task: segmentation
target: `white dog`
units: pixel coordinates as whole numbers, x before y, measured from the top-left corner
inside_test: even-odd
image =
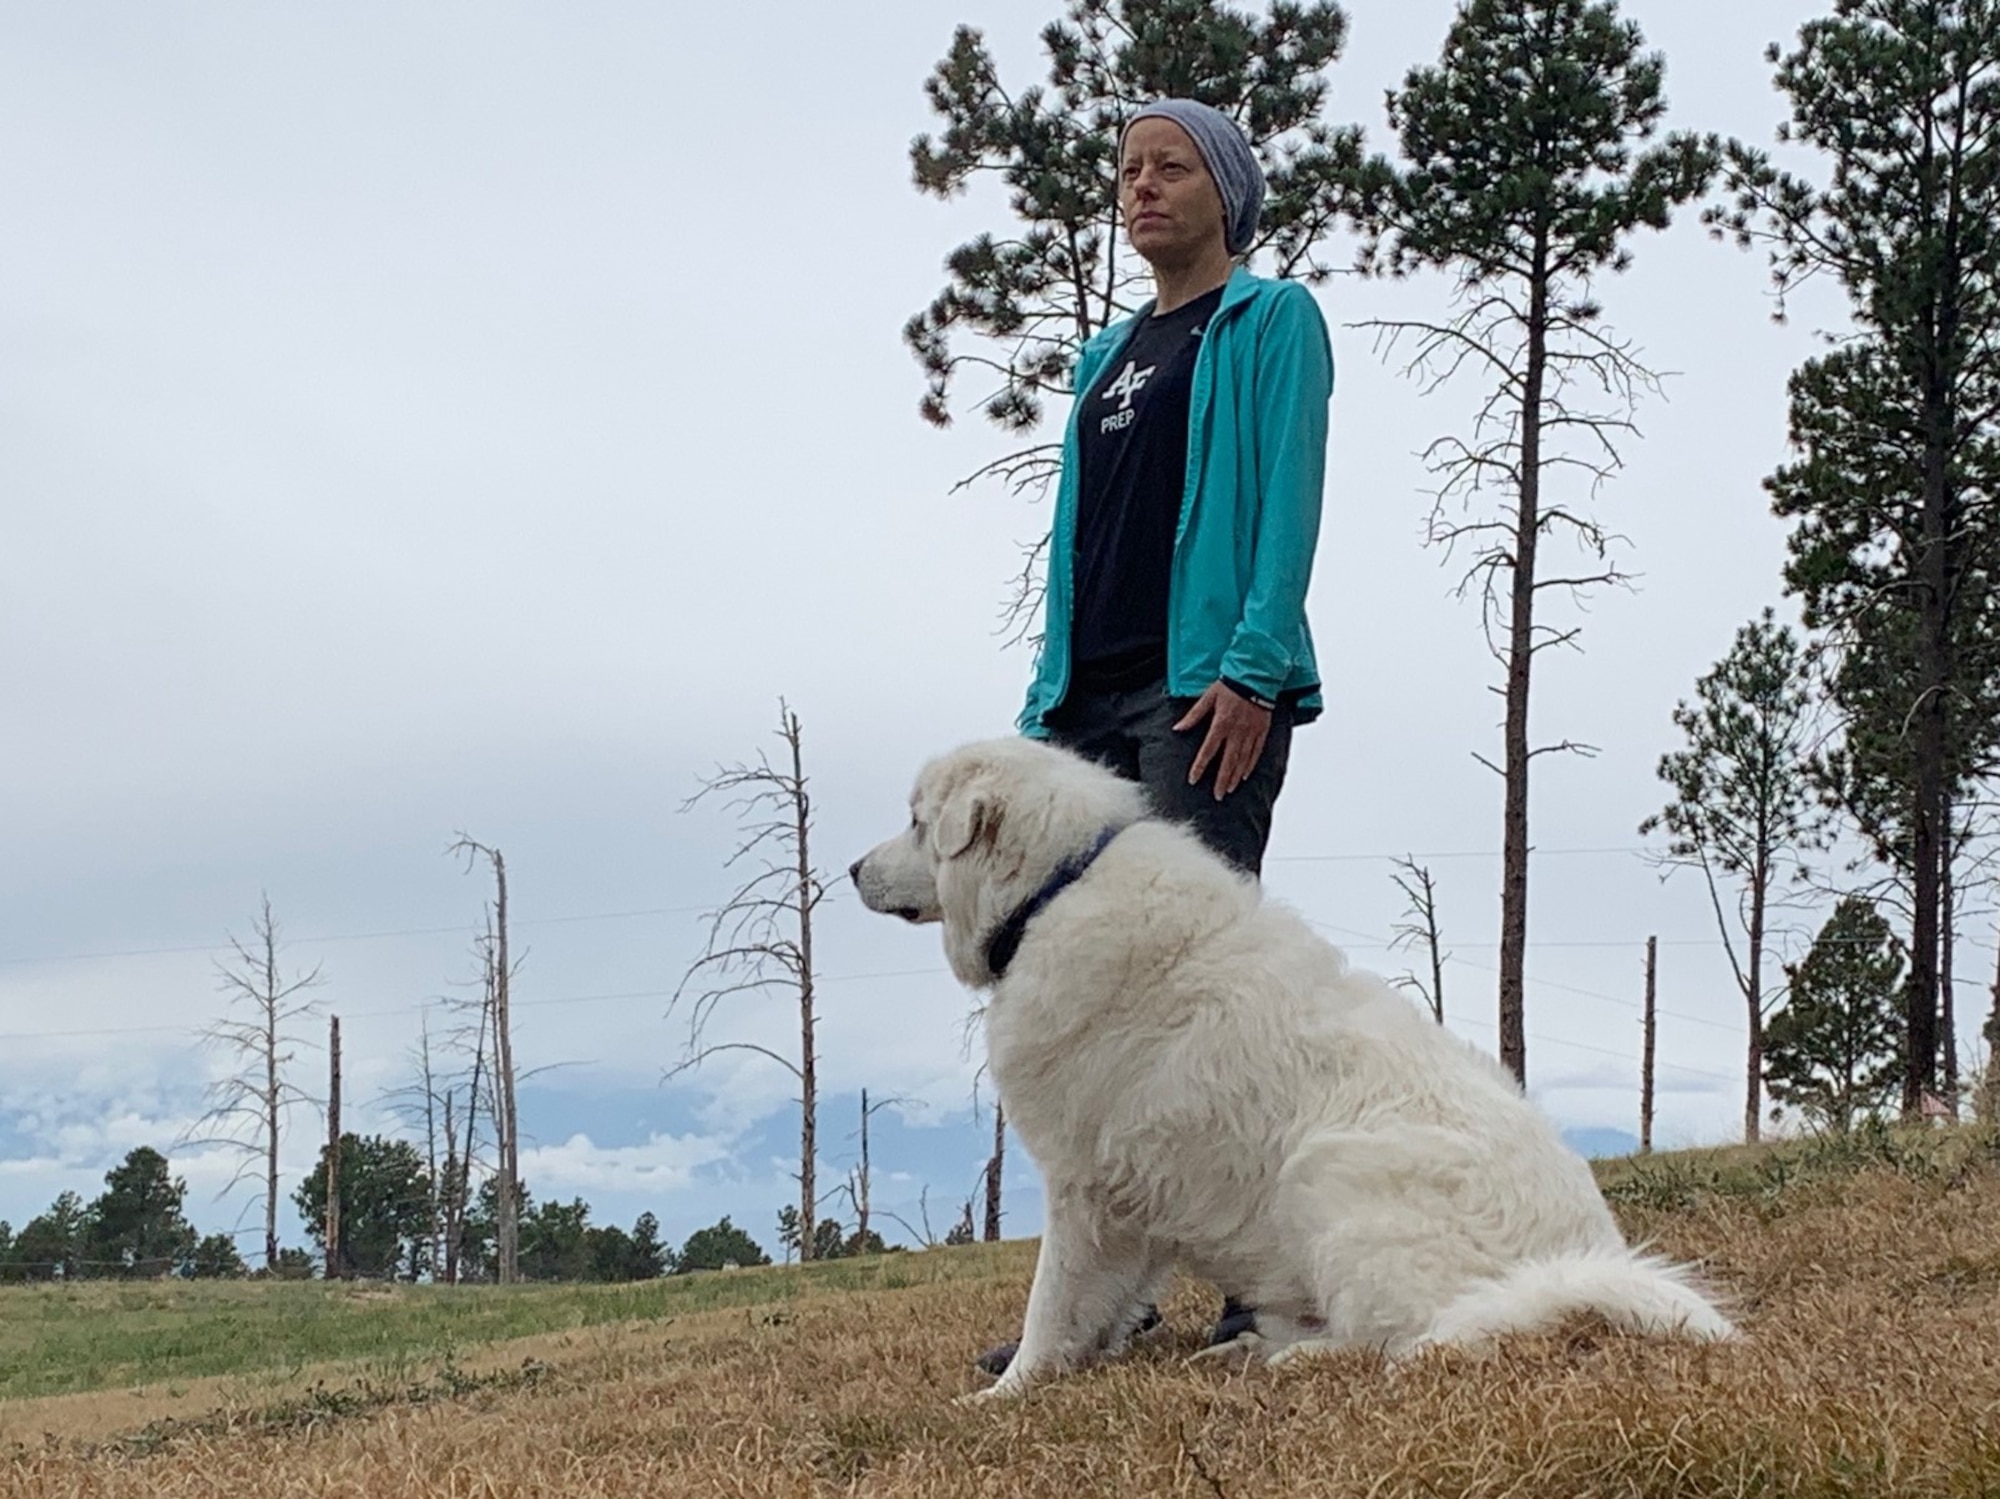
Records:
[[[1075,756],[1023,738],[975,744],[932,762],[917,780],[909,829],[867,854],[851,871],[866,906],[917,922],[942,922],[950,967],[967,986],[992,989],[985,1017],[991,1068],[1008,1117],[1045,1177],[1047,1221],[1019,1348],[993,1393],[1012,1393],[1041,1375],[1117,1350],[1176,1266],[1256,1308],[1255,1348],[1272,1358],[1367,1345],[1397,1356],[1430,1344],[1476,1345],[1592,1309],[1624,1329],[1716,1340],[1733,1330],[1685,1271],[1627,1247],[1587,1168],[1491,1059],[1452,1036],[1381,979],[1349,968],[1343,955],[1178,827],[1150,819],[1138,788]]]

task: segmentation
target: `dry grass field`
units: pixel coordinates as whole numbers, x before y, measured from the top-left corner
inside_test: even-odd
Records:
[[[458,1350],[450,1363],[334,1364],[0,1402],[0,1492],[10,1496],[577,1496],[1062,1496],[1168,1494],[1227,1499],[1261,1496],[1967,1496],[2000,1494],[2000,1156],[1990,1135],[1973,1130],[1613,1163],[1602,1174],[1628,1228],[1674,1255],[1698,1258],[1736,1303],[1747,1336],[1737,1345],[1702,1350],[1630,1340],[1583,1322],[1483,1360],[1434,1354],[1388,1372],[1363,1356],[1274,1372],[1186,1362],[1213,1307],[1189,1288],[1168,1307],[1170,1333],[1127,1361],[1074,1376],[1005,1407],[958,1405],[953,1398],[979,1386],[970,1355],[1014,1326],[1025,1298],[1033,1247],[1018,1243],[854,1262],[837,1278],[772,1270],[729,1290],[740,1304],[664,1303],[634,1321],[592,1321]]]

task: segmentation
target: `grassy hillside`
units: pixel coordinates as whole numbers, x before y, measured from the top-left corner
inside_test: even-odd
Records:
[[[177,1382],[206,1377],[291,1375],[327,1364],[356,1362],[391,1370],[444,1360],[478,1347],[546,1332],[641,1320],[657,1322],[719,1308],[781,1306],[798,1298],[828,1296],[859,1289],[882,1290],[992,1273],[977,1256],[895,1255],[807,1267],[748,1270],[624,1285],[449,1287],[309,1282],[85,1282],[75,1285],[0,1286],[0,1432],[7,1431],[6,1400]]]
[[[1183,1494],[1230,1499],[1302,1495],[1907,1496],[2000,1494],[2000,1159],[1990,1135],[1972,1130],[1607,1162],[1601,1176],[1628,1229],[1670,1254],[1700,1259],[1737,1306],[1747,1337],[1710,1350],[1644,1343],[1582,1321],[1482,1360],[1436,1353],[1387,1372],[1363,1354],[1277,1372],[1187,1363],[1213,1306],[1189,1287],[1168,1305],[1170,1333],[1127,1361],[1075,1376],[1005,1407],[959,1407],[951,1398],[979,1386],[969,1356],[1018,1322],[1033,1258],[1028,1244],[918,1254],[798,1271],[747,1272],[649,1288],[472,1293],[456,1308],[447,1294],[405,1290],[370,1301],[324,1286],[255,1288],[93,1291],[100,1335],[73,1336],[46,1293],[0,1293],[0,1493],[38,1496],[347,1495],[874,1495],[885,1496]],[[153,1362],[119,1358],[116,1326],[134,1318]]]

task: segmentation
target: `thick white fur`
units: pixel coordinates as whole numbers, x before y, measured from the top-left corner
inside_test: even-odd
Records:
[[[1397,1356],[1430,1344],[1477,1345],[1590,1309],[1628,1330],[1716,1340],[1733,1329],[1684,1270],[1628,1248],[1585,1166],[1492,1059],[1449,1034],[1383,980],[1349,967],[1343,955],[1176,826],[1146,820],[1138,789],[1075,756],[1023,738],[974,744],[930,763],[916,783],[911,827],[858,862],[853,875],[868,907],[942,924],[949,963],[965,984],[993,988],[985,1016],[991,1069],[1007,1114],[1045,1178],[1047,1221],[1019,1350],[994,1394],[1119,1348],[1135,1315],[1177,1266],[1258,1308],[1258,1350],[1273,1358],[1366,1345]],[[1083,877],[1034,918],[1005,977],[994,984],[983,953],[991,934],[1067,857],[1087,849],[1106,825],[1124,829]]]

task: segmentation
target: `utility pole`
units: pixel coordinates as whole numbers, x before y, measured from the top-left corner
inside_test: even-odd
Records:
[[[341,1211],[340,1167],[341,1163],[341,1125],[340,1110],[341,1076],[340,1022],[337,1016],[330,1016],[330,1080],[327,1116],[329,1133],[326,1168],[326,1197],[324,1235],[325,1249],[325,1275],[328,1280],[342,1278]]]
[[[1654,1087],[1656,1032],[1656,936],[1649,936],[1646,949],[1645,987],[1643,1022],[1642,1082],[1640,1132],[1640,1153],[1651,1153],[1654,1112]]]

